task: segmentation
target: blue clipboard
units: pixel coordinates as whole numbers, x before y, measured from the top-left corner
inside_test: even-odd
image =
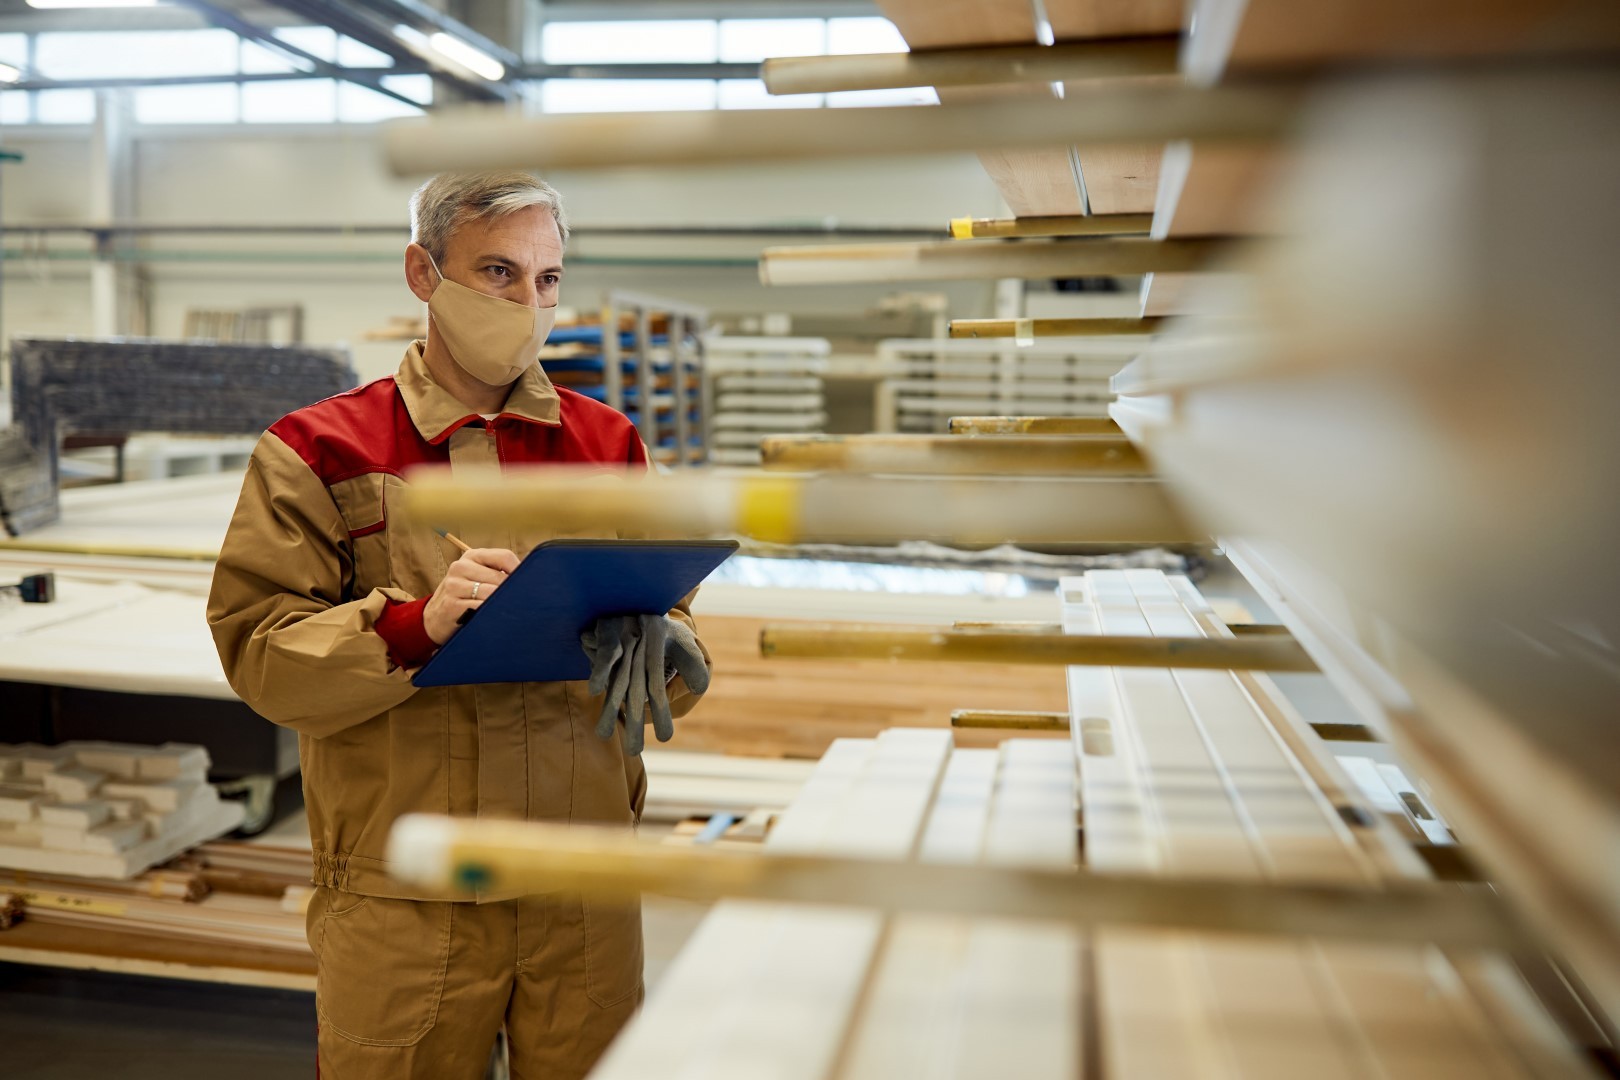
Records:
[[[579,638],[601,615],[667,612],[737,549],[736,541],[660,541],[563,539],[544,542],[531,551],[494,594],[414,676],[413,684],[420,687],[494,683],[570,681],[589,678],[591,664]]]

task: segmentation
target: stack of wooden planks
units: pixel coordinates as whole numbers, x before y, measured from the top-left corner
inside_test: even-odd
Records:
[[[241,824],[242,807],[222,801],[206,779],[209,757],[203,746],[170,743],[155,747],[99,742],[70,742],[55,746],[22,745],[0,746],[0,868],[122,879]]]
[[[313,990],[315,964],[305,936],[303,911],[309,895],[310,857],[307,849],[217,840],[195,848],[161,867],[127,879],[73,878],[57,875],[0,871],[0,895],[13,895],[26,909],[26,917],[0,933],[0,960],[246,985]]]
[[[648,1074],[763,1076],[792,1080],[832,1077],[921,1075],[924,1062],[959,1057],[989,1069],[1015,1064],[1073,1062],[1073,1047],[1062,1027],[1039,1030],[1053,1013],[1072,1017],[1079,983],[1071,931],[962,920],[884,917],[873,912],[730,901],[716,907],[658,987],[642,1017],[626,1032],[594,1074],[599,1080]],[[801,794],[764,843],[775,854],[832,854],[1053,866],[1074,865],[1072,759],[1064,743],[1014,740],[1000,750],[953,751],[949,732],[894,728],[875,739],[841,740],[830,749]],[[1017,983],[1031,1012],[1022,1027],[1036,1036],[1008,1046],[1006,989]]]
[[[744,337],[711,334],[705,345],[705,370],[713,393],[711,462],[729,465],[758,465],[761,437],[781,432],[808,433],[824,431],[828,418],[823,381],[827,370],[831,344],[824,338]]]
[[[1183,933],[1108,930],[1095,936],[1094,949],[1105,1074],[1118,1077],[1201,1076],[1213,1056],[1245,1076],[1578,1076],[1587,1068],[1503,956],[1451,955],[1409,946],[1353,946],[1294,940],[1259,942]],[[1088,867],[1179,876],[1372,885],[1428,875],[1386,817],[1368,811],[1367,800],[1263,674],[1216,671],[1072,668],[1069,678]],[[1154,572],[1095,572],[1063,581],[1066,631],[1158,636],[1228,636],[1226,628],[1187,580]]]
[[[1442,1077],[1574,1077],[1594,1075],[1504,955],[1427,947],[1159,930],[1100,929],[1090,935],[1067,925],[737,901],[718,904],[594,1076],[606,1080],[657,1073],[843,1080],[889,1077],[1153,1078]],[[948,733],[904,728],[834,743],[765,842],[766,854],[858,856],[1125,873],[1376,889],[1427,876],[1425,865],[1390,821],[1378,813],[1266,676],[1249,671],[1069,668],[1071,741],[1006,740],[997,750],[955,749]],[[1231,633],[1188,580],[1152,571],[1097,572],[1064,581],[1064,626],[1069,633],[1222,638]]]

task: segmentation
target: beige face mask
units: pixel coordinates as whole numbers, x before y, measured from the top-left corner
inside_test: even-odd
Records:
[[[429,299],[429,314],[453,360],[477,381],[494,386],[508,385],[520,377],[535,361],[555,322],[556,308],[534,308],[495,297],[461,285],[445,277],[430,256],[430,261],[441,280]]]

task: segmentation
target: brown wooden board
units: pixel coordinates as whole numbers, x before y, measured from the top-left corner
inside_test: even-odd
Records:
[[[951,711],[962,708],[989,708],[1052,712],[1067,708],[1062,671],[988,664],[968,665],[874,661],[767,659],[759,655],[759,632],[767,620],[734,616],[705,616],[699,619],[699,631],[714,660],[715,678],[709,692],[691,714],[678,720],[672,748],[783,757],[819,757],[837,737],[871,737],[892,726],[949,727]],[[957,746],[982,748],[999,745],[1008,733],[986,730],[956,732]]]

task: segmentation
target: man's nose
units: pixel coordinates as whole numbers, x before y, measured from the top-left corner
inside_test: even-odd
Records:
[[[541,307],[541,298],[539,286],[531,279],[526,279],[523,283],[518,295],[513,297],[515,301],[531,307]]]

